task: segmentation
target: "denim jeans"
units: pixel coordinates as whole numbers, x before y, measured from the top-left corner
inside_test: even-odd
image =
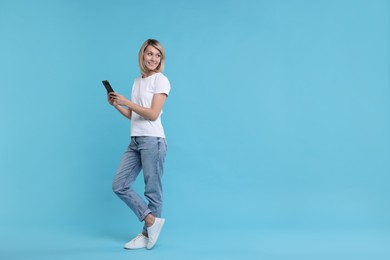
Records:
[[[165,138],[144,136],[140,137],[136,137],[132,136],[130,145],[129,145],[122,158],[118,169],[112,184],[113,191],[126,203],[135,214],[140,221],[143,221],[146,216],[150,213],[157,217],[161,217],[162,207],[162,184],[163,166],[165,159],[167,147]],[[131,187],[141,170],[142,169],[144,177],[145,189],[144,195],[148,202],[148,205],[141,196]],[[145,226],[143,231],[146,231]]]

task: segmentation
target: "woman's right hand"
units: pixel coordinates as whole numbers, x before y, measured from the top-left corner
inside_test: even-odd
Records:
[[[108,93],[107,95],[107,99],[109,104],[115,107],[116,105],[117,107],[117,103],[115,102],[113,97]]]

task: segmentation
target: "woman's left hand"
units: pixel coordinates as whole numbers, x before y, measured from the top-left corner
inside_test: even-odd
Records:
[[[123,95],[113,92],[110,93],[111,97],[113,97],[113,101],[118,105],[123,106],[127,104],[130,101],[123,96]]]

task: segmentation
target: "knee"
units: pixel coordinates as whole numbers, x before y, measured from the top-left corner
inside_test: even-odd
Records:
[[[118,183],[114,181],[112,184],[112,189],[114,193],[118,195],[123,194],[124,188],[123,190],[123,186]]]

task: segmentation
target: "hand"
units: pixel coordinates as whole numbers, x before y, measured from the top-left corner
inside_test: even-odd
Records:
[[[118,105],[114,99],[110,94],[109,92],[107,95],[107,99],[110,105],[114,106],[115,107]]]
[[[110,92],[112,93],[109,93],[110,97],[113,101],[113,104],[120,105],[120,106],[124,106],[130,101],[124,97],[124,96],[114,92]]]

